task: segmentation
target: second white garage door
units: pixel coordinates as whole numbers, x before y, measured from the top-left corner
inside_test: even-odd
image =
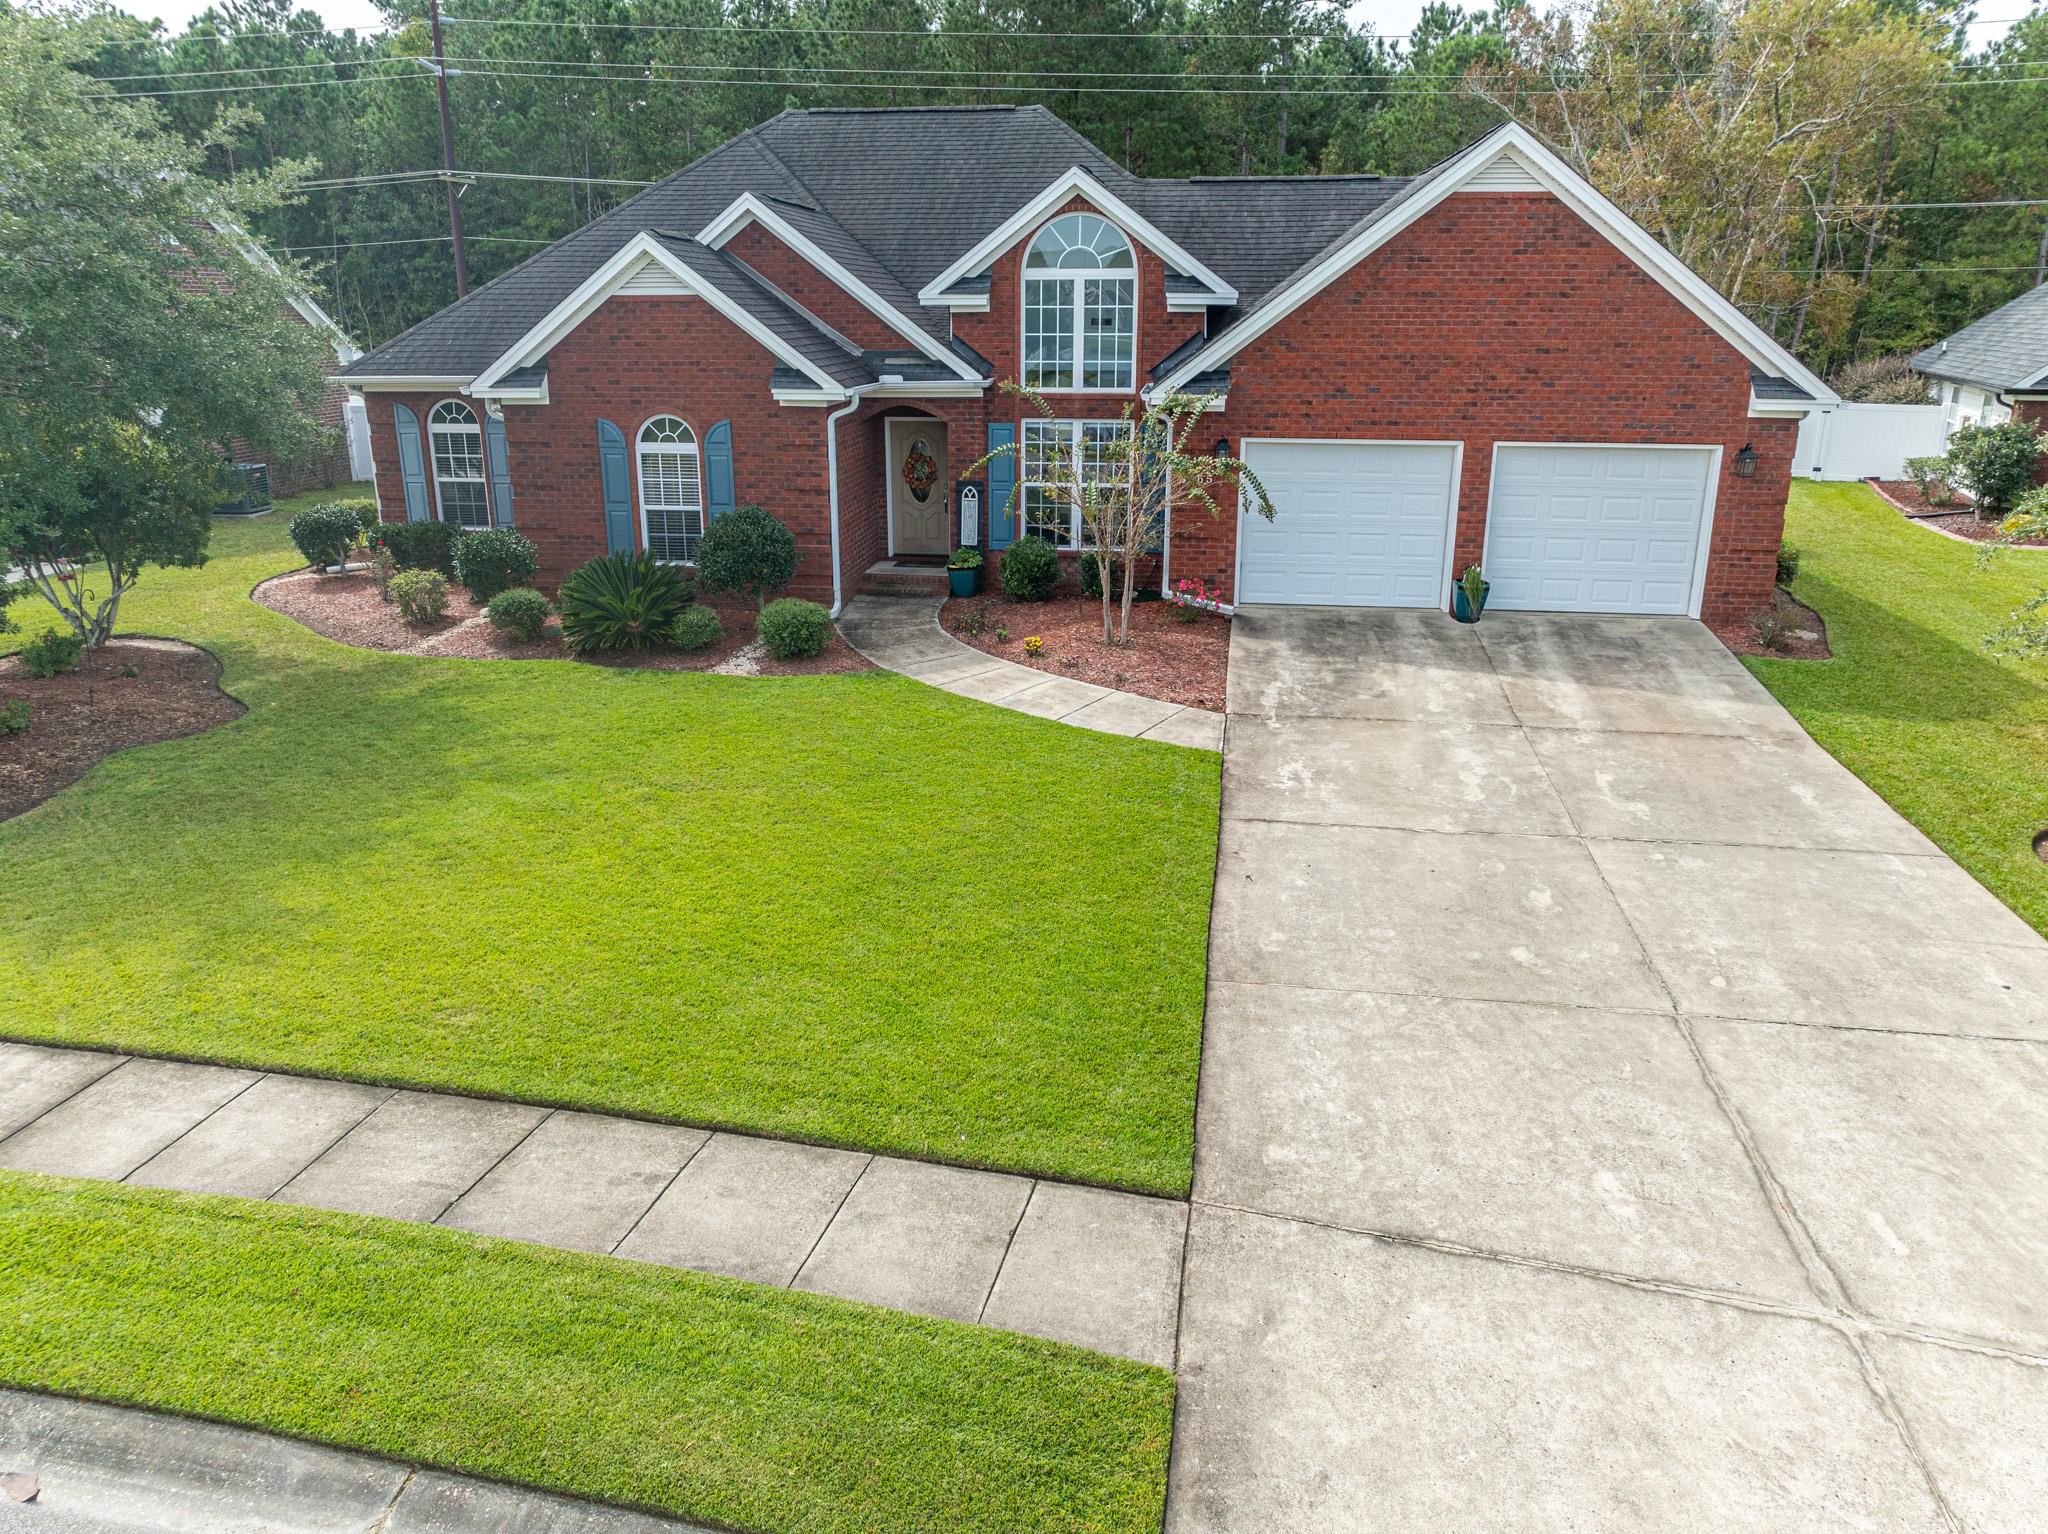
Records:
[[[1242,452],[1277,508],[1274,520],[1241,513],[1239,591],[1242,603],[1261,603],[1434,608],[1444,603],[1458,449],[1448,444],[1394,444],[1329,441],[1251,441]]]
[[[1601,446],[1501,446],[1495,456],[1484,561],[1491,606],[1505,609],[1682,615],[1692,613],[1714,460],[1711,449]]]

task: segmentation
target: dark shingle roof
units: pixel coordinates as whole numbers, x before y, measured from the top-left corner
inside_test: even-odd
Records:
[[[1806,401],[1815,398],[1810,392],[1789,380],[1771,375],[1758,368],[1751,367],[1752,391],[1756,398],[1796,401]]]
[[[948,315],[917,304],[917,291],[1066,171],[1078,165],[1238,290],[1238,314],[1251,313],[1279,282],[1399,199],[1411,182],[1373,177],[1204,178],[1150,181],[1131,175],[1042,107],[791,110],[718,148],[359,360],[347,371],[362,376],[475,374],[494,361],[635,235],[657,229],[669,248],[836,380],[865,381],[865,368],[833,336],[743,268],[696,243],[693,236],[741,195],[751,191],[942,345],[949,344]]]
[[[2048,283],[2035,287],[1953,335],[1913,356],[1912,367],[1932,377],[1982,385],[1999,390],[2025,388],[2048,371]]]

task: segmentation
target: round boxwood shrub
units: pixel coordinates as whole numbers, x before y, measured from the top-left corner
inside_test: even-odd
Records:
[[[559,590],[563,641],[577,654],[644,649],[666,641],[679,614],[692,602],[694,594],[678,570],[643,553],[599,556],[572,571]]]
[[[758,636],[770,655],[779,660],[792,660],[821,654],[831,639],[832,627],[828,611],[817,603],[795,598],[784,598],[765,606],[758,620]]]
[[[343,563],[362,537],[362,524],[353,505],[329,502],[316,505],[295,513],[288,524],[288,535],[309,565],[324,567]]]
[[[1079,562],[1084,596],[1099,599],[1102,595],[1102,572],[1105,560],[1093,551],[1082,555]],[[1112,585],[1112,596],[1120,596],[1125,582],[1127,561],[1123,559],[1110,559],[1108,563]]]
[[[743,505],[713,518],[700,539],[696,558],[700,579],[706,590],[751,596],[762,607],[768,591],[786,584],[794,574],[798,560],[794,537],[789,528],[758,505]]]
[[[521,640],[532,642],[541,639],[548,621],[553,615],[553,607],[541,592],[527,587],[515,587],[500,592],[488,601],[485,611],[487,619],[494,628],[511,633]]]
[[[25,667],[37,678],[48,679],[77,667],[84,643],[75,632],[61,632],[53,627],[23,644],[18,653]]]
[[[538,572],[539,562],[537,547],[514,529],[493,527],[464,534],[454,543],[455,574],[475,600],[485,603],[510,588],[529,584]]]
[[[670,641],[676,648],[687,651],[705,648],[718,642],[722,635],[722,625],[716,611],[708,606],[693,604],[682,611],[671,626]]]
[[[436,570],[406,570],[394,576],[386,589],[405,622],[415,624],[432,622],[445,616],[449,603],[448,581]]]
[[[1017,540],[1003,555],[1000,567],[1000,576],[1005,592],[1011,599],[1021,602],[1041,602],[1049,599],[1059,579],[1060,571],[1057,553],[1050,542],[1034,536],[1027,536]]]

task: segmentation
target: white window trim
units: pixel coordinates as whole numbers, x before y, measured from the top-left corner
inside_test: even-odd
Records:
[[[1058,488],[1047,481],[1031,478],[1028,472],[1030,457],[1026,444],[1032,429],[1063,429],[1068,437],[1069,449],[1077,463],[1083,462],[1082,435],[1088,426],[1120,427],[1126,437],[1134,431],[1134,423],[1114,417],[1091,417],[1046,419],[1034,417],[1020,423],[1018,439],[1018,524],[1020,536],[1039,536],[1030,531],[1031,521],[1028,508],[1028,492],[1032,489]],[[1055,550],[1064,553],[1086,553],[1093,549],[1082,541],[1085,531],[1080,503],[1068,501],[1069,542],[1054,541]]]
[[[450,483],[478,485],[483,499],[485,520],[476,526],[456,521],[450,524],[465,530],[482,530],[495,525],[491,501],[489,461],[483,423],[475,408],[463,400],[443,399],[430,408],[427,415],[426,459],[434,494],[436,521],[449,522],[442,494],[444,478]],[[480,470],[478,476],[443,476],[435,449],[436,437],[457,435],[461,433],[473,433],[476,440],[476,456]],[[449,405],[464,411],[471,417],[468,426],[440,424],[435,418]]]
[[[1098,213],[1077,210],[1079,216],[1099,218],[1123,239],[1132,256],[1132,265],[1127,272],[1116,269],[1042,269],[1035,272],[1025,265],[1032,247],[1051,225],[1068,214],[1057,214],[1033,232],[1019,259],[1019,296],[1018,325],[1020,377],[1031,365],[1027,357],[1028,341],[1025,326],[1030,307],[1029,298],[1030,284],[1035,281],[1058,281],[1070,284],[1068,309],[1073,323],[1072,385],[1063,386],[1027,384],[1040,394],[1066,396],[1128,396],[1138,391],[1136,360],[1139,351],[1140,267],[1137,244],[1123,228]],[[1129,281],[1131,286],[1131,341],[1130,382],[1111,386],[1085,386],[1080,383],[1085,367],[1084,281]]]
[[[642,455],[649,445],[646,439],[648,428],[658,421],[673,420],[681,423],[691,436],[690,450],[694,463],[698,495],[699,541],[708,529],[709,516],[704,475],[702,438],[695,427],[681,414],[662,410],[641,423],[634,437],[633,470],[639,514],[642,550],[652,553],[645,475],[642,471]],[[696,568],[695,560],[659,560],[655,562],[685,568]],[[658,450],[678,450],[682,444],[658,443],[653,445]]]

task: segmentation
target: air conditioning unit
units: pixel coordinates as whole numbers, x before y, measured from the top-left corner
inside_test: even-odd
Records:
[[[272,504],[267,463],[234,463],[231,468],[240,486],[240,495],[233,501],[219,507],[220,514],[247,515],[269,510]]]

